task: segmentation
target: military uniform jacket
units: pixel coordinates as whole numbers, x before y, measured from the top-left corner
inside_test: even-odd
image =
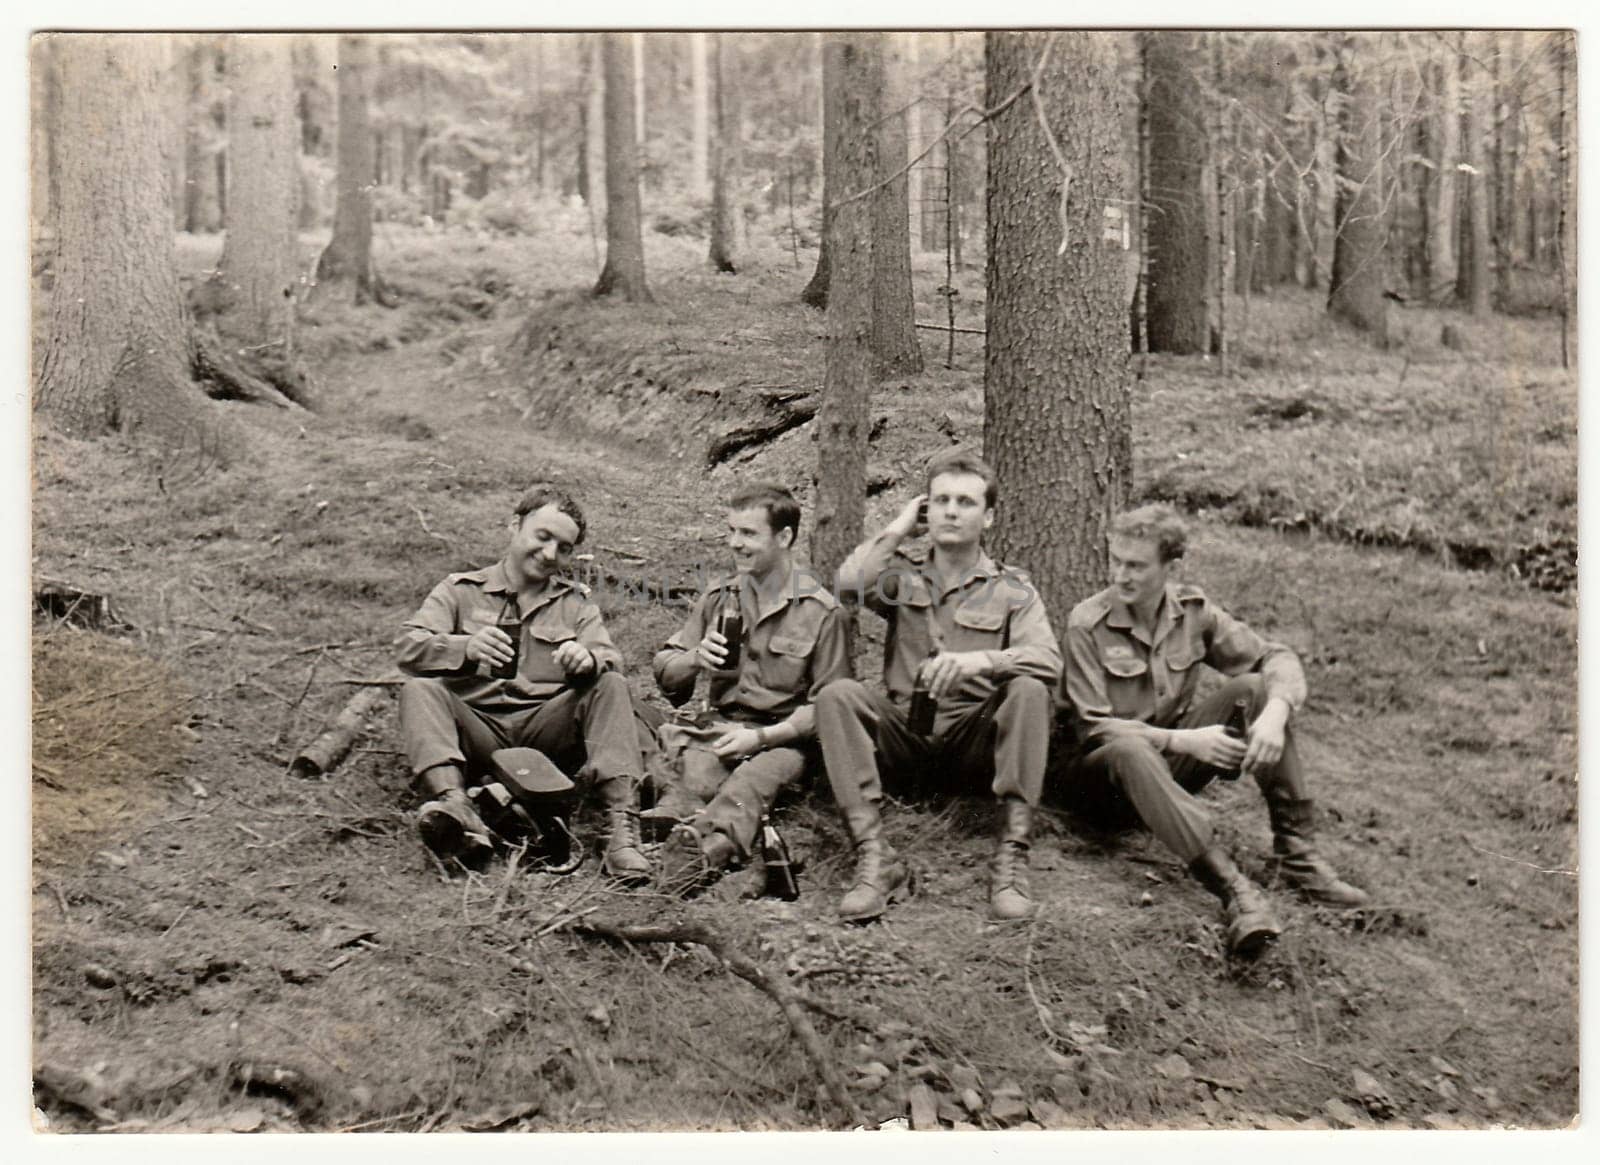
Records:
[[[592,652],[599,672],[620,669],[621,659],[584,584],[557,575],[530,601],[522,601],[517,677],[506,681],[487,676],[489,665],[466,660],[466,641],[477,631],[498,621],[515,593],[500,563],[484,569],[453,574],[435,587],[418,610],[406,622],[396,644],[399,667],[409,674],[444,678],[456,696],[481,711],[515,711],[545,701],[570,685],[567,675],[552,656],[562,643],[574,640]]]
[[[1193,701],[1202,662],[1229,676],[1260,672],[1267,697],[1281,697],[1297,712],[1306,698],[1305,676],[1296,655],[1284,645],[1264,639],[1209,600],[1197,586],[1168,583],[1153,635],[1138,627],[1127,605],[1109,588],[1079,603],[1071,612],[1067,631],[1065,687],[1081,741],[1092,747],[1127,730],[1129,720],[1168,729],[1179,722]]]
[[[891,535],[881,534],[857,547],[839,569],[842,592],[858,590],[867,607],[888,620],[884,674],[885,687],[891,699],[903,707],[908,703],[917,672],[932,650],[987,653],[991,674],[971,678],[941,702],[956,710],[977,705],[988,699],[1007,680],[1023,676],[1037,677],[1053,689],[1061,677],[1062,657],[1042,601],[1026,572],[998,564],[982,552],[971,572],[959,579],[941,579],[930,561],[919,564],[896,549]]]
[[[691,698],[698,669],[692,657],[708,629],[714,628],[726,597],[736,593],[744,625],[743,645],[738,669],[710,673],[709,692],[710,705],[724,718],[766,725],[787,721],[802,740],[814,736],[814,714],[811,701],[823,685],[851,674],[844,623],[834,595],[812,583],[803,590],[796,583],[802,572],[794,573],[780,585],[758,588],[749,577],[730,576],[713,583],[698,599],[683,626],[653,659],[653,673],[661,689],[676,706]]]

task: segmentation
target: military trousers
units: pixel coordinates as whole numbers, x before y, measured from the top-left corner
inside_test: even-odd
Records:
[[[1185,754],[1171,760],[1146,739],[1127,736],[1090,744],[1068,768],[1069,801],[1105,824],[1116,826],[1132,825],[1136,817],[1186,864],[1193,861],[1211,847],[1214,835],[1210,814],[1195,796],[1220,774],[1217,769]],[[1246,699],[1252,723],[1266,704],[1261,676],[1250,674],[1229,679],[1213,694],[1194,705],[1175,727],[1187,729],[1225,723],[1237,699]],[[1307,797],[1300,758],[1290,729],[1286,729],[1283,753],[1276,765],[1255,770],[1254,778],[1266,797]]]
[[[598,784],[620,779],[636,785],[642,772],[641,732],[637,728],[629,686],[621,674],[607,671],[586,683],[564,689],[548,699],[508,710],[487,711],[471,706],[453,693],[442,679],[410,678],[401,689],[399,715],[402,738],[415,777],[441,764],[463,769],[470,784],[480,780],[494,751],[511,747],[535,747],[570,776],[585,770]]]
[[[673,805],[681,816],[688,818],[703,838],[716,831],[733,842],[742,860],[752,855],[763,815],[769,813],[781,791],[798,780],[805,770],[806,754],[800,748],[788,746],[770,747],[739,760],[725,761],[709,748],[710,741],[727,731],[753,725],[730,721],[720,721],[696,728],[670,724],[661,729],[662,746],[675,773],[664,803]]]
[[[831,789],[857,843],[865,839],[856,827],[857,820],[870,830],[885,791],[974,793],[986,787],[996,798],[1015,797],[1037,806],[1044,782],[1052,709],[1051,693],[1041,680],[1019,676],[1004,683],[981,704],[952,707],[942,700],[930,737],[911,732],[907,712],[889,698],[852,679],[837,680],[823,688],[815,700],[817,732]]]

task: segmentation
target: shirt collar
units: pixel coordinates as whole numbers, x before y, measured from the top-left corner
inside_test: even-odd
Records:
[[[558,575],[551,577],[522,614],[526,615],[544,606],[566,592],[574,588],[574,582],[564,576]],[[503,561],[495,563],[484,572],[483,590],[487,593],[509,596],[517,593],[506,574]]]
[[[980,549],[979,555],[973,566],[965,573],[947,581],[934,566],[934,561],[931,554],[922,568],[922,572],[929,581],[930,589],[936,589],[939,599],[976,581],[986,581],[999,575],[999,567],[988,554]]]
[[[1173,585],[1170,581],[1165,587],[1153,634],[1148,635],[1142,627],[1138,626],[1131,608],[1119,597],[1112,595],[1106,621],[1108,627],[1129,631],[1138,639],[1150,646],[1160,643],[1177,623],[1179,606]]]

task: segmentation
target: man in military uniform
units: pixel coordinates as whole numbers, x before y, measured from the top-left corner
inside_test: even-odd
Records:
[[[661,857],[665,887],[682,894],[705,886],[729,866],[749,859],[762,821],[781,789],[799,779],[807,759],[802,747],[814,737],[813,693],[829,682],[851,675],[845,628],[834,596],[794,564],[793,551],[802,511],[791,493],[779,485],[760,484],[738,491],[727,504],[727,543],[737,572],[712,584],[695,604],[684,625],[655,657],[653,669],[659,687],[676,707],[689,702],[700,673],[709,675],[706,710],[697,719],[663,726],[662,743],[678,771],[656,807],[642,815],[647,825],[670,831]],[[742,626],[736,667],[727,667],[731,645],[719,628],[724,614],[736,613]]]
[[[1067,628],[1065,687],[1077,730],[1076,754],[1068,778],[1080,803],[1113,815],[1134,813],[1224,905],[1230,951],[1250,956],[1281,932],[1267,899],[1216,842],[1209,816],[1195,796],[1214,776],[1250,773],[1265,796],[1274,835],[1274,852],[1285,879],[1311,900],[1339,907],[1361,906],[1368,896],[1339,877],[1313,846],[1313,804],[1289,724],[1307,696],[1301,663],[1287,647],[1264,639],[1175,576],[1188,540],[1182,518],[1169,506],[1156,504],[1124,512],[1110,526],[1110,586],[1074,607]],[[1195,700],[1202,662],[1230,677],[1211,697]],[[1230,736],[1223,726],[1238,701],[1245,702],[1248,727],[1243,740]]]
[[[929,461],[925,493],[911,500],[881,533],[857,547],[839,570],[839,594],[848,601],[854,593],[888,621],[884,695],[850,679],[830,683],[816,698],[817,729],[828,777],[855,849],[855,875],[838,908],[842,920],[863,921],[878,917],[909,879],[905,864],[883,837],[880,812],[885,778],[905,784],[914,775],[932,774],[948,787],[985,787],[1000,802],[1000,843],[991,868],[989,903],[992,917],[1003,920],[1028,918],[1034,909],[1025,877],[1032,815],[1043,787],[1054,691],[1063,663],[1042,602],[1023,572],[996,563],[982,550],[982,537],[993,521],[997,489],[993,469],[973,454],[952,450]],[[937,705],[929,735],[919,735],[909,719],[913,690],[920,682]],[[899,550],[903,541],[927,532],[932,551],[920,565]]]
[[[480,780],[491,753],[509,747],[535,747],[570,774],[579,770],[599,787],[610,825],[603,866],[614,876],[633,883],[649,879],[650,866],[639,850],[635,812],[643,759],[628,686],[619,670],[622,661],[585,586],[563,574],[587,527],[581,509],[568,494],[546,483],[529,488],[516,507],[509,544],[501,560],[488,568],[451,575],[434,589],[397,638],[398,663],[412,677],[402,686],[399,713],[401,731],[417,783],[431,798],[418,813],[420,836],[435,854],[473,864],[486,858],[492,847],[491,835],[465,793],[467,782]],[[510,664],[515,653],[516,675],[502,680],[489,674]],[[518,641],[496,625],[498,621],[521,624]]]

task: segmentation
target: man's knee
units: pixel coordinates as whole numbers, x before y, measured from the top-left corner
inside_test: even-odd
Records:
[[[594,681],[593,688],[597,694],[628,694],[628,682],[622,673],[615,671],[608,671],[600,674]]]
[[[1047,730],[1050,724],[1051,693],[1045,684],[1035,676],[1014,677],[1005,683],[998,714],[1001,719],[1034,719]]]
[[[399,714],[403,719],[421,710],[442,707],[448,708],[451,696],[443,681],[435,678],[412,677],[405,680],[401,687],[399,701]]]
[[[816,695],[814,704],[819,714],[825,709],[831,712],[856,711],[866,709],[870,704],[870,693],[863,683],[852,678],[842,678],[826,684]]]

